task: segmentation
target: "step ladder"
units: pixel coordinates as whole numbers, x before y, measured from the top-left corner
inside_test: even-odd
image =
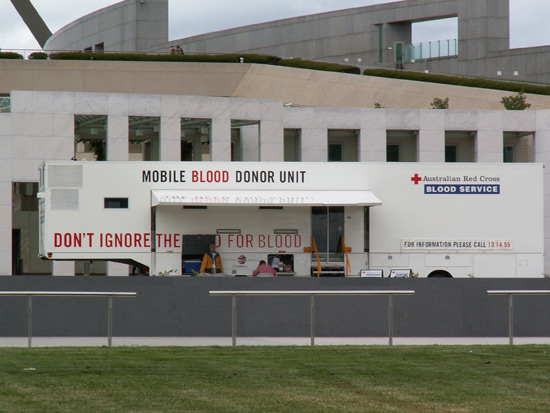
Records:
[[[318,267],[316,262],[311,264],[311,276],[314,277],[346,277],[345,270],[345,262],[329,262],[321,263],[321,271],[319,275],[318,271]]]

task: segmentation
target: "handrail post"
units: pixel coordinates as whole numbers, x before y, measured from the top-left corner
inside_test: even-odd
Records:
[[[236,323],[236,296],[234,293],[232,296],[232,346],[236,346],[236,330],[237,332]]]
[[[513,294],[509,294],[509,344],[513,346],[513,323],[514,325],[513,318]]]
[[[388,296],[388,315],[389,319],[388,324],[388,331],[389,329],[388,336],[389,341],[388,345],[391,346],[393,345],[393,297],[390,293]]]
[[[112,331],[113,311],[113,297],[109,295],[108,300],[108,347],[112,347]]]
[[[32,348],[32,295],[29,294],[28,297],[28,348]]]
[[[311,346],[314,346],[315,342],[314,343],[315,331],[315,295],[311,293],[310,310],[310,328]]]

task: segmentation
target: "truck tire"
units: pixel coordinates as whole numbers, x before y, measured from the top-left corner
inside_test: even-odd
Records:
[[[453,278],[453,277],[448,271],[442,270],[435,270],[428,275],[427,278]]]

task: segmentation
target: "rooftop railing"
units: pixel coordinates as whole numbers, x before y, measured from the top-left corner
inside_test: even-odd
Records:
[[[451,57],[458,56],[458,39],[448,39],[446,40],[440,40],[416,44],[406,45],[405,48],[405,63],[413,63],[417,60],[436,59],[434,58]]]

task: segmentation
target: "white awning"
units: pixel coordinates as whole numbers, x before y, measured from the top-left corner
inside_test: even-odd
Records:
[[[212,191],[200,190],[152,190],[151,206],[170,205],[174,206],[183,205],[215,205],[238,206],[346,206],[374,206],[381,205],[381,201],[369,191],[251,191],[221,190]]]

